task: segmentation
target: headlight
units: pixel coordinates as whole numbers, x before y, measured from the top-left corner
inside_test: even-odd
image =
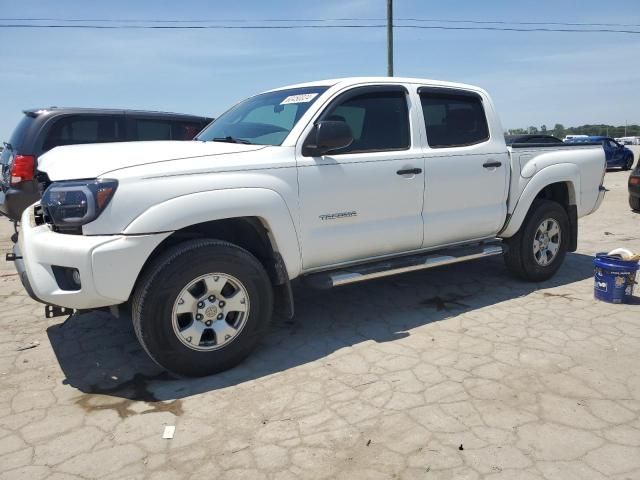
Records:
[[[46,221],[61,229],[70,228],[76,228],[91,222],[99,216],[108,204],[116,190],[118,184],[116,180],[97,180],[89,180],[54,182],[46,189],[42,197],[41,202]]]

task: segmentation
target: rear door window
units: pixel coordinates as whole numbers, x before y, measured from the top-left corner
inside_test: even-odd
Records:
[[[205,124],[203,123],[194,122],[147,118],[133,118],[134,128],[134,139],[141,141],[170,140],[191,140],[204,128]]]
[[[167,121],[148,119],[136,119],[135,122],[136,139],[141,141],[156,140],[171,140],[172,138],[171,130],[172,130],[171,122]]]
[[[489,130],[481,98],[477,95],[465,92],[438,92],[431,89],[419,90],[423,111],[428,143],[431,148],[447,148],[473,145],[487,141],[489,137]]]
[[[78,115],[60,118],[52,125],[48,132],[43,145],[43,151],[47,151],[59,146],[79,144],[104,143],[123,141],[125,140],[123,119],[115,116],[93,116]]]

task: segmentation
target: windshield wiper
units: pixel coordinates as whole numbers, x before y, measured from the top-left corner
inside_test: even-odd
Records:
[[[232,143],[245,144],[252,144],[252,142],[243,139],[231,137],[232,136],[228,136],[224,137],[219,137],[213,138],[213,141],[220,142]]]

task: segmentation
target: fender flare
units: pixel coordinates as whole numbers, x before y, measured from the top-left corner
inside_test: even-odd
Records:
[[[565,163],[548,166],[542,169],[533,176],[527,184],[517,201],[514,209],[502,230],[497,236],[504,238],[509,238],[518,232],[533,202],[538,194],[547,186],[556,183],[568,183],[570,186],[569,197],[570,195],[570,204],[577,204],[580,196],[580,176],[578,167],[575,164]]]
[[[129,223],[123,233],[127,235],[146,234],[150,232],[171,232],[201,223],[232,218],[257,217],[262,221],[269,234],[273,249],[281,255],[290,279],[294,278],[301,272],[301,256],[298,236],[290,210],[281,195],[272,190],[264,188],[232,188],[199,192],[172,198],[149,208]]]

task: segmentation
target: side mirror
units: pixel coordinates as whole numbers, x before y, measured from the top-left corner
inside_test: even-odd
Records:
[[[353,134],[348,124],[343,121],[320,121],[314,127],[306,139],[302,149],[303,156],[320,156],[338,149],[347,147],[353,143]]]

